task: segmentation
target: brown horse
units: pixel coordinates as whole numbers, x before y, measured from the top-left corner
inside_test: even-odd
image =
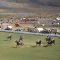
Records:
[[[25,45],[24,44],[23,42],[20,42],[16,40],[15,43],[16,43],[16,47],[21,46]]]
[[[51,45],[54,44],[55,46],[55,40],[51,40],[47,42],[49,44],[47,45]]]
[[[37,40],[39,41],[36,41],[36,46],[39,45],[40,47],[41,43],[41,40]]]

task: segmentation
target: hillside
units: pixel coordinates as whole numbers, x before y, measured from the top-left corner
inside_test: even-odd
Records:
[[[0,13],[34,13],[41,16],[48,16],[48,17],[52,16],[56,16],[60,15],[60,0],[0,0]]]

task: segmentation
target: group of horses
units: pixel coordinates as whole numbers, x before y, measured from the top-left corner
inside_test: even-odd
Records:
[[[18,40],[15,41],[16,45],[16,47],[21,46],[25,45],[24,44],[23,41],[23,37],[21,35]],[[9,40],[13,39],[12,38],[12,35],[10,33],[7,38]]]
[[[51,40],[49,41],[45,41],[48,43],[43,47],[51,46],[53,43],[55,46],[55,40]],[[36,46],[39,45],[39,47],[42,43],[42,41],[40,40],[38,41],[36,41]]]
[[[48,37],[45,39],[47,43],[44,47],[51,46],[53,43],[55,46],[55,40],[52,40],[51,37]],[[43,43],[41,42],[43,41],[40,40],[36,41],[36,46],[39,45],[39,46]]]
[[[16,47],[21,46],[25,45],[24,44],[23,41],[23,37],[21,36],[18,38],[20,39],[15,41],[16,45]],[[51,37],[47,37],[46,39],[47,45],[44,47],[49,46],[51,46],[53,43],[55,46],[55,40],[52,40]],[[42,40],[37,40],[36,42],[36,46],[39,45],[39,47],[42,43]],[[10,40],[12,39],[12,35],[10,35],[6,38]]]

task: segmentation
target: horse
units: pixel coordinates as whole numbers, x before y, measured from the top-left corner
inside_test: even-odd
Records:
[[[12,35],[10,35],[6,38],[9,39],[11,40],[12,39]]]
[[[15,43],[16,43],[16,47],[19,46],[23,46],[24,45],[23,42],[20,42],[16,40]]]
[[[55,40],[51,40],[47,42],[49,44],[47,45],[51,45],[54,44],[55,46]]]
[[[41,40],[37,40],[39,41],[36,41],[36,46],[39,45],[40,47],[41,43]]]

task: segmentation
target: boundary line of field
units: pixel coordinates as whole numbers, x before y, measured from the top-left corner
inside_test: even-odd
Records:
[[[23,34],[27,34],[38,35],[45,36],[49,36],[47,35],[54,37],[60,37],[60,34],[50,34],[38,33],[26,32],[17,31],[5,30],[0,30],[0,32],[4,32],[15,33]]]

